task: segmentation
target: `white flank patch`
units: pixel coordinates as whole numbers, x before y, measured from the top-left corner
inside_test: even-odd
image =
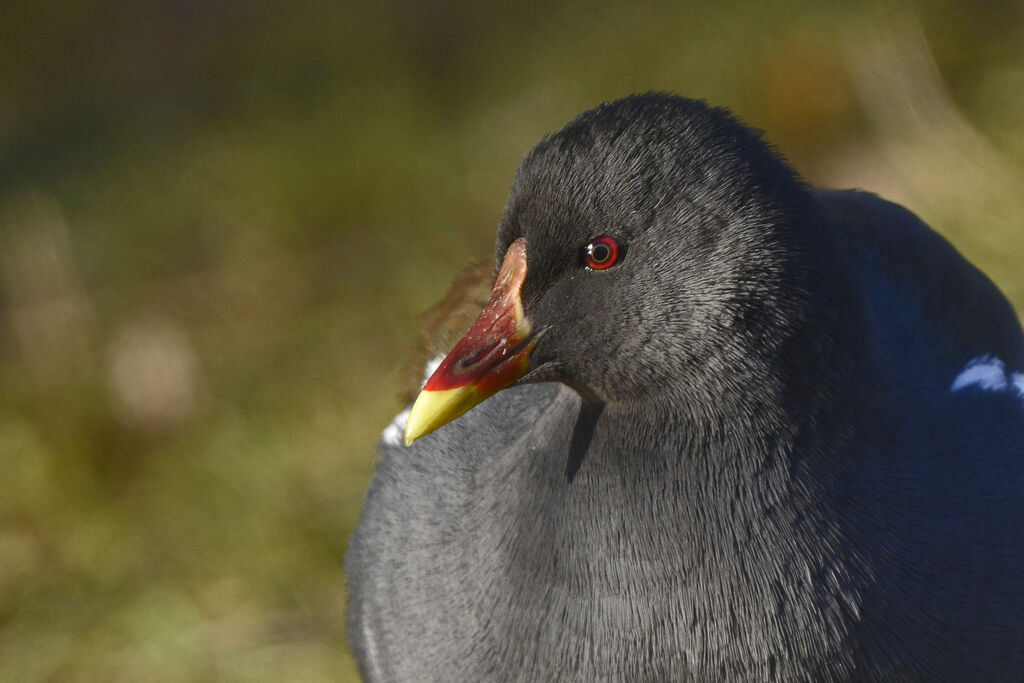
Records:
[[[950,388],[951,393],[970,386],[976,386],[987,391],[1001,391],[1007,389],[1007,378],[1003,362],[997,358],[990,356],[983,356],[971,360],[954,380]]]
[[[1024,373],[1017,372],[1012,374],[1010,381],[1013,386],[1022,400],[1024,400]]]
[[[990,356],[983,356],[970,361],[952,383],[950,391],[955,392],[968,387],[974,386],[984,390],[997,392],[1009,391],[1017,395],[1024,406],[1024,372],[1006,372],[1004,363],[997,358]]]
[[[407,421],[410,413],[410,409],[406,408],[394,417],[392,421],[382,433],[381,440],[388,445],[398,446],[404,444],[404,433]]]

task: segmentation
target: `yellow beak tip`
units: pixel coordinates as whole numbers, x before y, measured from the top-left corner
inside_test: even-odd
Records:
[[[422,391],[411,408],[404,432],[404,442],[407,448],[417,439],[430,433],[460,416],[485,398],[474,386],[468,385],[456,389],[436,391]]]

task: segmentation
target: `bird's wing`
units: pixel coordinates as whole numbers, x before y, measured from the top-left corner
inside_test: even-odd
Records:
[[[855,270],[880,325],[895,341],[915,351],[919,361],[930,365],[937,378],[950,381],[973,359],[984,357],[999,358],[1007,367],[1024,369],[1024,335],[1014,309],[990,279],[969,262],[947,241],[906,209],[869,193],[854,191],[819,190],[816,194],[831,219],[839,228],[841,244]]]

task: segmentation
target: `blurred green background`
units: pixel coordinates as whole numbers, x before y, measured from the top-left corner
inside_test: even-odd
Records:
[[[1020,2],[932,2],[847,6],[806,2],[597,3],[568,5],[532,0],[503,7],[474,2],[293,3],[168,0],[40,3],[11,0],[0,6],[0,681],[351,680],[357,675],[344,639],[344,579],[341,562],[374,462],[374,443],[399,406],[399,371],[411,353],[418,315],[436,301],[460,268],[490,254],[495,226],[515,167],[533,142],[587,107],[636,91],[665,89],[727,105],[767,134],[815,184],[869,189],[912,207],[990,274],[1024,311],[1024,20]]]

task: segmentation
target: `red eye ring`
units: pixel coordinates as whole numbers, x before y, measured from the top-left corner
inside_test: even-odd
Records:
[[[584,259],[587,267],[594,270],[602,270],[607,269],[614,265],[618,260],[620,256],[620,244],[612,237],[605,235],[596,238],[589,243],[585,249]]]

